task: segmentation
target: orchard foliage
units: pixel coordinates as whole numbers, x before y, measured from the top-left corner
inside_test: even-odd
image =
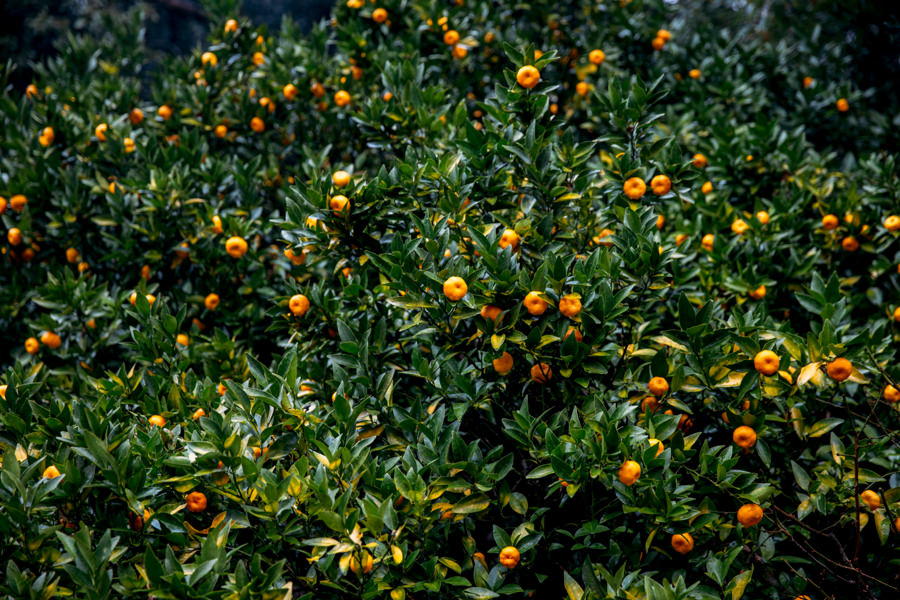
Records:
[[[803,22],[790,28],[750,2],[748,25],[717,28],[703,16],[730,14],[729,3],[605,2],[341,1],[330,20],[303,34],[289,22],[272,34],[241,18],[232,1],[207,2],[213,20],[207,46],[146,71],[140,15],[100,39],[68,38],[23,95],[9,87],[0,98],[0,211],[5,237],[0,275],[0,325],[3,331],[0,419],[0,590],[5,598],[452,598],[689,599],[898,597],[900,362],[900,164],[880,148],[896,124],[850,76],[851,45]]]

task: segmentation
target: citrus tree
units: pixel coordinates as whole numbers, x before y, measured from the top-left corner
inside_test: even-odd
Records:
[[[0,214],[6,234],[0,278],[0,319],[7,342],[0,355],[0,530],[5,598],[452,598],[689,599],[895,597],[898,588],[900,341],[900,212],[891,118],[875,89],[853,84],[851,45],[750,2],[744,21],[726,1],[683,6],[656,0],[609,2],[340,2],[330,20],[304,33],[288,21],[273,35],[241,18],[235,1],[206,2],[212,25],[207,46],[147,70],[140,12],[101,38],[68,38],[23,93],[7,86],[1,98]]]

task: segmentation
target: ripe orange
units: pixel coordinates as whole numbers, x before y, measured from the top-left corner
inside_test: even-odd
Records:
[[[640,178],[636,177],[632,177],[625,182],[623,188],[625,195],[630,199],[637,200],[643,197],[646,192],[646,183]]]
[[[492,364],[495,370],[499,375],[504,376],[508,374],[512,370],[514,362],[512,357],[508,352],[504,352],[500,357],[493,360]]]
[[[576,294],[567,294],[560,299],[558,308],[559,308],[560,313],[569,318],[574,318],[582,311],[582,304],[578,295]]]
[[[445,281],[443,285],[443,293],[448,299],[455,302],[460,300],[467,294],[468,288],[466,282],[460,277],[456,276],[452,276]]]
[[[349,562],[350,569],[354,574],[358,575],[362,572],[364,574],[370,572],[374,565],[374,559],[368,552],[364,551],[361,562],[355,555],[351,557],[350,564]]]
[[[884,224],[885,228],[890,232],[895,232],[900,231],[900,216],[894,215],[890,215],[885,219]]]
[[[761,285],[755,289],[754,289],[749,292],[750,297],[756,300],[760,300],[764,298],[766,294],[766,285]]]
[[[235,259],[240,258],[248,251],[248,244],[242,237],[236,236],[231,236],[226,242],[226,252]]]
[[[324,87],[321,83],[317,82],[313,82],[310,87],[310,91],[312,95],[316,98],[321,98],[325,95],[325,91]],[[349,101],[349,94],[348,99]]]
[[[808,88],[813,84],[814,80],[813,78],[809,76],[805,76],[802,81],[803,85],[804,88]]]
[[[888,383],[885,387],[883,391],[883,397],[887,402],[891,403],[895,403],[900,402],[900,389]]]
[[[839,112],[847,112],[849,109],[849,105],[848,101],[844,98],[839,98],[836,103],[836,107]]]
[[[340,90],[334,94],[334,98],[335,104],[339,107],[344,107],[351,103],[351,97],[349,93],[344,90]]]
[[[656,452],[655,457],[657,457],[663,452],[665,448],[663,444],[660,440],[653,438],[648,438],[648,445],[651,449],[656,445]]]
[[[589,84],[583,81],[576,84],[576,93],[580,96],[584,97],[589,94],[591,89]]]
[[[199,513],[204,511],[207,507],[207,497],[201,492],[192,492],[186,496],[186,504],[189,511],[193,513]]]
[[[859,241],[855,237],[851,235],[844,238],[841,243],[842,248],[846,251],[851,252],[856,251],[859,247]]]
[[[651,379],[648,384],[649,391],[655,396],[660,397],[666,394],[669,389],[669,383],[665,378],[656,376]]]
[[[351,177],[349,173],[343,170],[339,170],[334,172],[332,179],[334,185],[340,188],[346,187],[351,181]]]
[[[566,334],[565,334],[563,340],[567,339],[570,335],[574,335],[577,342],[582,342],[583,336],[581,332],[576,328],[570,326],[567,330]]]
[[[160,415],[152,415],[149,419],[149,423],[154,426],[160,427],[164,427],[166,424],[166,419]]]
[[[651,180],[651,188],[654,195],[661,196],[665,195],[671,190],[672,186],[670,178],[663,174],[655,175]]]
[[[130,153],[134,152],[135,148],[135,143],[133,139],[129,137],[125,137],[123,140],[123,146],[126,153]]]
[[[758,211],[755,215],[756,219],[763,225],[767,225],[770,221],[770,214],[766,211]]]
[[[677,552],[683,555],[689,553],[694,547],[694,541],[692,537],[689,533],[685,533],[681,534],[676,534],[672,536],[671,541],[672,548]]]
[[[107,138],[106,137],[106,133],[108,130],[108,123],[101,123],[96,126],[95,130],[95,135],[100,142],[105,142]]]
[[[523,302],[530,315],[537,316],[544,314],[548,307],[548,303],[540,297],[540,293],[536,291],[532,291],[527,294]]]
[[[641,467],[636,461],[630,460],[625,460],[618,471],[618,478],[620,482],[626,486],[632,486],[640,478],[641,472]]]
[[[217,63],[217,56],[212,52],[207,51],[201,54],[201,62],[204,67],[215,67]]]
[[[61,340],[60,336],[55,333],[50,331],[42,332],[40,339],[41,343],[45,345],[51,349],[57,349],[61,344]]]
[[[714,246],[715,237],[714,234],[707,234],[702,237],[701,242],[701,246],[708,251],[712,251]]]
[[[388,17],[387,11],[383,8],[376,8],[372,13],[372,18],[375,22],[380,24],[385,22]]]
[[[532,89],[540,82],[540,73],[537,68],[532,65],[527,65],[520,68],[517,73],[516,78],[519,85],[526,89]]]
[[[21,244],[23,240],[23,237],[20,229],[14,227],[9,229],[7,233],[7,239],[10,245],[17,246]]]
[[[13,210],[17,212],[22,212],[27,204],[28,202],[27,197],[21,194],[17,194],[10,197],[9,202],[9,207]]]
[[[654,50],[659,51],[663,50],[666,42],[662,37],[656,36],[652,41],[652,46]]]
[[[732,223],[731,228],[732,232],[737,235],[741,235],[749,229],[749,226],[743,219],[739,218]]]
[[[199,408],[193,413],[192,418],[193,420],[197,420],[202,417],[207,415],[203,408]]]
[[[486,320],[491,320],[496,321],[502,311],[500,307],[493,305],[484,305],[480,311],[480,315]]]
[[[880,495],[876,492],[872,490],[864,490],[860,495],[860,500],[869,507],[870,510],[875,510],[879,508],[882,504]]]
[[[265,124],[263,120],[258,117],[253,117],[250,122],[250,126],[253,131],[257,133],[262,133],[265,129]]]
[[[6,384],[0,385],[0,398],[6,399],[6,395],[8,387],[7,383]]]
[[[300,317],[304,316],[310,308],[310,301],[304,294],[296,294],[291,297],[289,301],[289,308],[294,315]]]
[[[43,471],[42,476],[43,479],[52,479],[60,476],[61,474],[57,467],[53,465],[50,465]]]
[[[780,359],[776,353],[770,350],[763,350],[754,355],[754,366],[757,371],[764,375],[770,376],[778,371],[780,364]]]
[[[258,51],[253,54],[252,59],[253,64],[257,66],[261,66],[265,61],[265,55],[261,52]]]
[[[176,336],[176,345],[187,346],[191,343],[190,342],[189,335],[182,333]]]
[[[757,437],[755,430],[747,426],[740,426],[733,431],[733,442],[742,448],[749,449],[756,443]]]
[[[299,266],[305,263],[307,258],[305,249],[299,254],[295,254],[291,248],[287,248],[284,252],[285,257],[289,259],[295,265]]]
[[[349,207],[350,201],[346,196],[340,195],[336,195],[331,198],[329,202],[329,206],[333,212],[339,215],[349,211]]]
[[[687,239],[688,236],[685,234],[677,234],[675,238],[676,245],[679,246],[683,244]]]
[[[692,159],[692,165],[697,168],[704,168],[708,165],[708,161],[706,157],[700,153],[696,153]]]
[[[450,29],[444,33],[443,40],[446,45],[452,46],[458,43],[460,39],[459,33],[455,30]]]
[[[238,25],[237,21],[234,19],[228,19],[225,24],[224,29],[224,33],[233,33],[237,31]]]
[[[513,569],[520,563],[520,553],[516,547],[508,546],[500,550],[499,561],[501,565],[509,569]]]
[[[837,228],[839,224],[839,220],[837,216],[833,214],[829,214],[822,217],[822,225],[824,229],[829,230],[833,230]]]
[[[657,37],[661,39],[665,42],[668,42],[671,38],[671,34],[668,30],[664,29],[659,29],[656,34],[656,38]]]
[[[536,364],[531,367],[530,372],[531,378],[534,382],[543,384],[552,379],[553,374],[552,369],[548,364],[542,362]]]
[[[701,188],[701,192],[705,194],[710,194],[713,190],[713,185],[710,181],[706,181],[702,186]]]
[[[282,91],[284,96],[288,101],[292,101],[296,98],[299,93],[299,89],[292,83],[288,83],[283,87]]]
[[[210,311],[214,311],[218,306],[220,302],[220,297],[214,293],[210,293],[205,297],[204,302],[205,307]]]
[[[837,382],[841,382],[847,379],[851,376],[853,369],[852,363],[847,358],[840,357],[830,362],[826,366],[826,371],[829,376]]]
[[[511,246],[514,251],[518,247],[520,239],[518,234],[512,229],[507,228],[503,232],[498,243],[500,247],[504,249]]]
[[[602,50],[598,49],[593,49],[589,54],[588,58],[590,63],[595,65],[599,65],[603,63],[605,59],[605,54]]]
[[[738,522],[745,527],[751,527],[756,525],[762,521],[764,510],[757,504],[751,502],[740,507],[737,512],[737,518]]]

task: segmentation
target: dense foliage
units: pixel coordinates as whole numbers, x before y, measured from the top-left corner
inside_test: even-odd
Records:
[[[829,37],[802,17],[789,28],[769,3],[549,2],[350,0],[334,6],[333,19],[304,34],[289,22],[271,36],[240,17],[233,2],[217,0],[208,46],[146,74],[141,15],[99,39],[69,38],[22,95],[7,87],[0,99],[0,213],[6,238],[0,270],[0,448],[0,593],[7,598],[455,598],[686,599],[898,597],[900,310],[900,164],[886,149],[896,142],[894,114],[852,82],[852,40]]]

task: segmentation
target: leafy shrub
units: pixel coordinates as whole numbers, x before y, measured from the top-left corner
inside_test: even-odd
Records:
[[[761,25],[713,27],[717,16],[734,21],[725,2],[684,7],[657,0],[612,3],[350,2],[305,36],[288,21],[277,35],[265,35],[223,1],[209,6],[217,17],[208,46],[145,77],[139,18],[99,39],[74,38],[38,70],[33,88],[1,97],[4,248],[0,321],[4,331],[0,527],[5,597],[306,598],[680,598],[894,597],[900,485],[898,447],[900,255],[896,157],[877,150],[892,134],[891,116],[847,78],[849,45],[783,27],[752,3],[746,8],[779,35],[759,35]]]

